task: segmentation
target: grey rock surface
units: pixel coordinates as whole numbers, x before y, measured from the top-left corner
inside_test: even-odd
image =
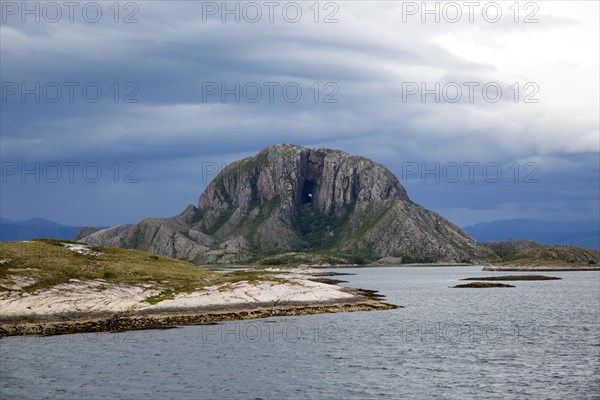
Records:
[[[178,216],[160,219],[150,218],[130,226],[124,225],[97,231],[79,239],[87,244],[143,249],[157,254],[189,260],[198,263],[223,263],[246,262],[270,255],[292,251],[361,256],[372,261],[385,257],[399,257],[405,262],[478,262],[498,259],[494,252],[478,243],[461,229],[441,216],[412,202],[396,177],[382,165],[365,158],[330,149],[310,149],[294,145],[282,144],[272,146],[251,157],[230,164],[212,181],[201,195],[197,206],[190,205]]]

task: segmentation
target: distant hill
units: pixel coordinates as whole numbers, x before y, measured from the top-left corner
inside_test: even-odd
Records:
[[[581,246],[600,250],[600,221],[596,220],[582,221],[553,221],[530,219],[512,219],[508,220],[501,220],[481,223],[463,228],[464,230],[480,242],[518,240],[530,240],[540,242],[546,244],[557,244]]]
[[[540,247],[526,248],[509,253],[503,256],[501,262],[485,266],[483,270],[490,271],[522,271],[543,270],[547,271],[558,270],[600,270],[600,252],[592,249],[574,246],[550,246],[548,247]]]
[[[539,248],[546,247],[546,245],[538,242],[527,240],[511,240],[507,241],[492,241],[481,243],[490,249],[494,252],[501,257],[503,257],[509,254],[528,249]]]
[[[69,240],[74,237],[81,227],[62,225],[58,223],[40,218],[33,218],[23,221],[14,221],[0,217],[0,242],[30,240],[36,238],[48,238],[65,239]]]

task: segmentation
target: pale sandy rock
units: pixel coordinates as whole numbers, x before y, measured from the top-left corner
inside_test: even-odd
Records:
[[[303,278],[304,270],[298,270],[299,275],[291,272],[285,277],[293,280],[289,283],[262,281],[255,284],[247,282],[208,287],[189,293],[179,293],[174,298],[161,301],[153,305],[144,300],[162,293],[159,287],[148,285],[134,285],[112,284],[100,280],[81,282],[76,280],[32,293],[12,292],[0,293],[0,319],[9,320],[28,318],[47,318],[74,315],[90,317],[99,314],[134,313],[152,313],[164,311],[176,311],[208,309],[222,309],[230,307],[251,306],[270,306],[301,303],[312,303],[317,304],[352,300],[357,297],[339,287],[311,281]]]

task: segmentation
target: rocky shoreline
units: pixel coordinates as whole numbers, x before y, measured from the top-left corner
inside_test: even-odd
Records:
[[[106,332],[149,329],[161,329],[184,325],[206,324],[224,321],[283,316],[393,309],[399,307],[381,302],[382,296],[373,291],[339,287],[334,280],[330,282],[320,277],[328,274],[305,269],[292,270],[278,276],[286,281],[264,280],[253,282],[246,281],[204,288],[188,293],[163,295],[157,288],[139,285],[110,285],[105,282],[78,280],[33,293],[15,292],[0,294],[0,337],[22,335],[49,335],[92,332]],[[148,298],[158,300],[149,302]]]
[[[500,283],[494,282],[471,282],[473,283],[464,284],[460,284],[458,285],[452,287],[454,288],[514,288],[515,286],[507,284]]]
[[[242,307],[229,309],[179,312],[167,312],[152,314],[133,314],[129,315],[117,314],[101,318],[83,317],[65,320],[56,319],[30,319],[7,321],[0,323],[0,337],[10,336],[37,335],[41,336],[93,332],[116,332],[136,330],[172,328],[178,326],[207,324],[225,321],[241,320],[279,316],[293,316],[328,313],[381,310],[395,309],[400,306],[383,303],[374,299],[356,297],[354,301],[326,303],[320,304],[300,304],[270,307],[266,305],[251,307]]]

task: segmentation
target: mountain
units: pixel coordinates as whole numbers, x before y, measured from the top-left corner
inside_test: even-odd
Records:
[[[40,218],[32,218],[25,221],[14,221],[4,218],[0,218],[0,242],[13,241],[20,241],[29,240],[42,237],[50,237],[60,239],[70,239],[82,228],[64,225],[51,221]]]
[[[551,221],[531,219],[512,219],[508,220],[501,220],[481,223],[463,228],[464,230],[480,242],[495,241],[520,240],[528,240],[537,241],[546,244],[553,244],[574,245],[592,248],[600,250],[600,221],[596,220],[582,221]]]
[[[492,251],[480,245],[460,228],[439,215],[412,202],[396,177],[383,166],[365,158],[330,149],[311,149],[293,145],[274,145],[255,155],[230,164],[212,181],[201,195],[197,206],[190,205],[179,215],[169,218],[148,218],[134,225],[123,225],[80,236],[80,241],[93,245],[134,248],[200,263],[218,263],[247,262],[288,252],[342,257],[372,261],[385,257],[395,257],[405,262],[474,262],[497,257]]]
[[[50,227],[66,227],[66,225],[63,225],[59,223],[41,218],[35,217],[34,217],[27,220],[18,222],[15,222],[16,224],[23,225],[43,226]]]

